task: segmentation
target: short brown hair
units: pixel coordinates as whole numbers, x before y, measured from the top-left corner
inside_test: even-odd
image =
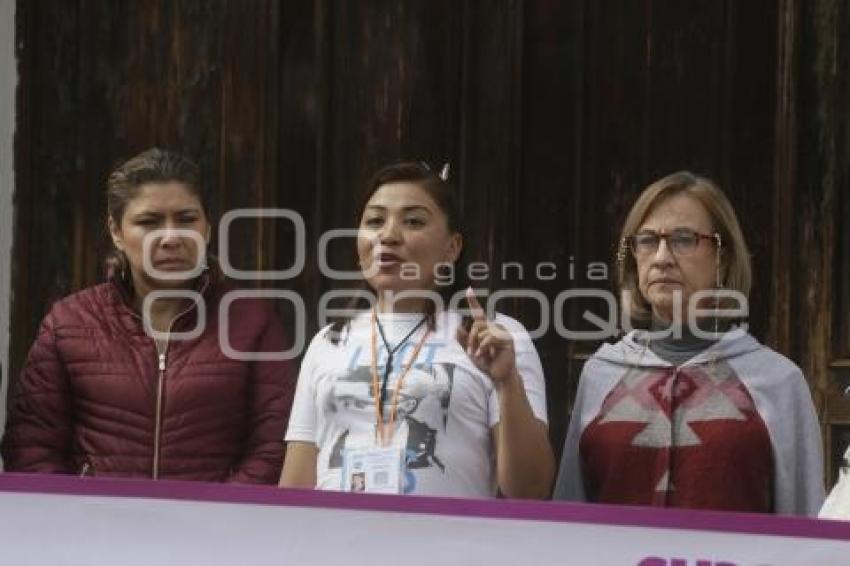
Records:
[[[679,194],[685,194],[697,200],[709,214],[714,230],[721,237],[721,284],[727,289],[738,291],[748,298],[751,287],[752,275],[750,254],[734,209],[723,191],[710,179],[696,175],[688,171],[680,171],[664,177],[652,183],[641,193],[627,215],[620,237],[617,257],[618,271],[617,283],[621,294],[621,301],[625,300],[625,291],[629,292],[631,304],[621,304],[622,308],[627,309],[634,323],[644,325],[651,320],[651,307],[639,288],[636,260],[628,251],[627,238],[634,235],[653,210],[664,201]]]

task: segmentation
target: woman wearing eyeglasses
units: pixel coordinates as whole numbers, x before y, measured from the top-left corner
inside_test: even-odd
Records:
[[[755,340],[743,326],[751,282],[750,256],[737,219],[728,199],[712,181],[684,171],[662,178],[645,189],[631,209],[623,228],[618,256],[618,283],[626,319],[635,327],[614,345],[604,344],[583,367],[555,490],[555,498],[609,503],[809,515],[816,514],[823,499],[821,435],[810,394],[800,369],[786,358]]]

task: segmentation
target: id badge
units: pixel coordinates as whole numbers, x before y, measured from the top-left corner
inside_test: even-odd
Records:
[[[398,446],[381,447],[352,448],[344,450],[341,482],[341,491],[391,494],[402,494],[404,475],[404,450]]]

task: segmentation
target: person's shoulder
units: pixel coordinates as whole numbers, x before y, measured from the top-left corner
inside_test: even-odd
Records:
[[[40,326],[40,332],[58,333],[62,335],[90,335],[110,325],[110,319],[115,317],[121,301],[120,295],[112,282],[106,282],[93,285],[69,294],[53,302],[47,309]]]
[[[338,342],[337,338],[341,337],[345,330],[338,331],[334,329],[334,324],[327,324],[316,332],[311,339],[310,346],[314,344],[320,345],[329,344],[337,344]]]
[[[301,372],[311,372],[320,367],[330,367],[338,365],[341,359],[345,357],[344,352],[348,351],[348,329],[347,325],[341,330],[336,330],[333,324],[327,324],[314,334],[307,345],[301,364]]]
[[[55,303],[55,306],[71,306],[77,304],[85,305],[96,304],[102,304],[114,301],[115,289],[115,285],[111,282],[107,281],[89,286],[69,294],[64,297]]]
[[[631,360],[635,368],[640,362],[640,352],[636,355],[631,355],[635,343],[628,335],[613,343],[604,342],[591,354],[587,358],[582,367],[578,385],[577,404],[590,403],[594,406],[611,391],[622,377]]]
[[[350,321],[349,323],[343,324],[341,328],[337,329],[334,324],[327,324],[315,333],[311,339],[307,349],[307,353],[315,353],[318,351],[325,351],[328,349],[336,349],[346,347],[351,331]]]
[[[494,321],[497,323],[505,327],[508,331],[517,332],[528,334],[526,327],[518,320],[506,314],[496,311]]]
[[[72,320],[76,320],[80,314],[88,314],[101,315],[114,306],[118,299],[116,290],[111,282],[105,282],[90,286],[70,294],[53,303],[47,315],[58,321],[63,321],[68,317],[72,317]]]
[[[740,331],[736,343],[729,347],[738,349],[737,354],[755,366],[769,372],[778,378],[802,378],[803,374],[801,368],[789,358],[767,345],[762,343],[746,331]],[[734,365],[735,356],[730,357]]]
[[[643,362],[642,356],[647,353],[648,348],[645,343],[641,342],[641,331],[633,330],[612,342],[602,342],[589,357],[586,364],[594,363],[605,364],[609,363],[639,365]]]

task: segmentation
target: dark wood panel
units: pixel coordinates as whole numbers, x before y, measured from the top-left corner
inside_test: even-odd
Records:
[[[850,413],[850,401],[844,393],[847,381],[847,318],[848,314],[846,269],[847,229],[846,203],[850,165],[846,143],[850,119],[847,102],[850,98],[846,71],[850,62],[850,44],[846,41],[850,27],[847,3],[834,0],[819,0],[798,5],[797,58],[799,71],[797,97],[797,180],[792,213],[788,215],[796,230],[792,251],[784,251],[791,257],[793,358],[799,363],[808,379],[826,431],[827,481],[833,481],[846,445],[846,427]]]
[[[329,139],[320,166],[329,171],[323,199],[329,204],[318,211],[320,226],[330,228],[355,227],[357,220],[353,216],[357,196],[370,176],[382,165],[403,159],[424,159],[435,164],[454,159],[457,135],[457,91],[461,37],[459,32],[460,13],[454,2],[434,2],[418,0],[385,0],[377,2],[361,3],[340,2],[331,4],[329,15],[331,31],[327,38],[330,60],[329,65],[327,118]],[[339,246],[332,254],[332,264],[341,268],[353,266],[354,248]]]
[[[583,266],[576,269],[575,256],[579,254],[578,240],[581,187],[580,181],[583,168],[581,138],[584,98],[583,82],[584,2],[567,3],[553,0],[526,2],[524,8],[522,129],[521,133],[522,191],[518,201],[519,257],[514,258],[524,266],[524,280],[510,282],[514,286],[542,291],[551,300],[546,307],[554,317],[552,299],[564,289],[586,285]],[[550,435],[557,450],[562,446],[574,391],[582,364],[569,364],[571,347],[593,347],[586,344],[572,344],[551,331],[537,342],[547,380],[547,395],[549,406]],[[551,281],[537,277],[537,265],[555,264],[557,277]],[[536,328],[541,320],[534,313],[539,307],[529,303],[523,318],[529,328]],[[567,328],[575,328],[575,313],[567,312]]]
[[[236,209],[275,207],[277,202],[278,156],[278,118],[279,98],[278,87],[279,65],[279,3],[272,0],[255,0],[251,2],[232,1],[226,2],[219,12],[222,19],[220,90],[220,110],[217,146],[218,152],[218,205],[222,212]],[[270,260],[274,257],[279,230],[283,238],[291,238],[291,224],[281,219],[246,219],[233,222],[229,236],[232,264],[239,269],[258,270],[278,269]],[[270,285],[267,281],[245,281],[246,285]]]
[[[274,287],[294,289],[300,292],[309,310],[304,334],[309,337],[318,330],[314,312],[325,283],[319,274],[316,247],[319,236],[324,229],[321,211],[331,205],[326,195],[328,171],[326,157],[329,136],[327,132],[329,112],[329,4],[323,1],[298,0],[280,4],[280,41],[278,132],[278,184],[269,188],[275,194],[277,207],[298,211],[305,221],[306,235],[305,268],[293,281],[275,282]],[[276,232],[276,244],[272,258],[275,269],[285,269],[294,264],[296,252],[291,231]],[[294,311],[291,306],[283,311],[285,321],[294,321]]]
[[[575,266],[576,278],[569,286],[614,290],[615,272],[609,269],[608,281],[590,281],[585,275],[591,264],[614,265],[617,239],[626,213],[646,182],[648,151],[646,145],[651,119],[647,97],[650,85],[651,42],[649,38],[652,14],[652,3],[624,3],[613,1],[583,2],[580,24],[582,30],[581,47],[580,103],[577,121],[579,135],[576,159],[575,181],[562,196],[571,206],[572,237],[569,262]],[[570,329],[593,329],[581,316],[587,311],[607,319],[604,304],[598,300],[571,300],[566,315]],[[568,344],[568,356],[574,360],[581,360],[597,348],[597,342],[574,342]],[[572,367],[581,368],[581,363],[573,363]],[[574,382],[569,385],[570,391],[576,386]]]
[[[667,0],[647,3],[649,26],[645,39],[646,79],[644,86],[644,110],[647,120],[642,141],[646,175],[643,179],[655,179],[681,169],[693,170],[719,180],[723,170],[723,152],[729,150],[721,142],[731,120],[729,113],[731,91],[727,87],[730,71],[727,64],[725,47],[730,35],[726,13],[726,2],[680,2]]]
[[[623,3],[614,1],[586,2],[584,66],[584,117],[581,155],[583,170],[579,186],[575,192],[575,214],[573,221],[580,224],[577,261],[581,266],[593,261],[610,262],[616,251],[614,244],[625,216],[634,200],[649,179],[648,163],[649,105],[650,74],[647,67],[651,56],[649,36],[651,26],[652,2]]]
[[[774,234],[777,228],[769,211],[773,205],[774,185],[774,161],[776,97],[777,36],[778,24],[775,0],[756,0],[751,2],[727,2],[728,38],[725,57],[728,73],[726,84],[731,106],[721,143],[724,150],[716,179],[725,190],[735,208],[751,253],[753,269],[753,289],[750,300],[750,330],[761,341],[768,338],[768,319],[772,304],[774,259],[773,254]]]
[[[850,21],[850,7],[845,3],[837,3],[837,12],[834,17],[836,47],[833,67],[835,86],[835,102],[834,115],[836,163],[834,177],[836,194],[835,217],[835,251],[833,264],[835,268],[834,293],[835,299],[833,320],[835,324],[833,333],[832,358],[850,359],[850,108],[844,101],[850,99]]]
[[[399,159],[420,158],[437,163],[450,158],[456,136],[458,58],[461,41],[459,30],[459,12],[453,2],[402,1],[384,0],[379,2],[359,3],[341,2],[334,4],[330,15],[332,19],[330,92],[331,152],[328,163],[333,175],[330,192],[341,197],[340,203],[353,203],[356,192],[378,167]],[[334,226],[351,226],[351,207],[341,206],[324,212],[330,213]]]
[[[790,260],[792,286],[805,292],[794,293],[792,334],[795,347],[794,355],[813,387],[817,402],[821,406],[830,389],[828,365],[831,358],[832,304],[832,274],[836,244],[836,219],[835,210],[837,193],[836,176],[841,165],[835,150],[836,136],[840,126],[837,110],[840,99],[835,67],[818,64],[822,60],[836,59],[838,46],[834,35],[820,32],[825,27],[837,31],[839,3],[828,0],[801,5],[799,33],[799,87],[797,91],[798,117],[797,131],[799,147],[807,149],[798,156],[798,179],[791,213],[796,223],[796,241],[780,253]],[[788,253],[791,249],[805,250],[801,254]]]
[[[838,473],[841,467],[844,453],[850,444],[850,421],[829,425],[825,440],[827,452],[832,454],[827,469],[827,485],[834,485],[838,478]]]
[[[19,111],[19,127],[16,154],[17,181],[24,180],[27,184],[17,184],[15,196],[16,220],[13,258],[33,258],[26,262],[14,261],[10,376],[16,376],[40,320],[52,301],[64,295],[73,283],[74,234],[68,212],[74,210],[75,180],[79,167],[75,152],[77,144],[77,88],[80,78],[76,71],[79,52],[80,16],[75,3],[19,3],[17,11],[19,49],[29,67],[21,72],[18,99],[28,101]]]
[[[798,0],[781,0],[778,4],[777,41],[775,134],[773,167],[775,179],[772,218],[774,226],[781,227],[773,236],[771,254],[775,261],[771,274],[773,281],[769,319],[770,334],[767,339],[778,351],[790,354],[791,344],[790,314],[791,310],[791,278],[789,257],[785,252],[792,248],[793,230],[791,223],[798,168],[797,141],[798,132],[797,115],[798,77],[797,54],[799,42],[800,13]]]
[[[22,4],[18,1],[15,14],[16,54],[18,65],[17,72],[19,83],[15,99],[16,111],[14,157],[14,168],[15,190],[13,200],[15,210],[13,229],[14,233],[11,272],[11,300],[10,313],[9,366],[5,370],[10,387],[14,382],[32,339],[34,326],[38,323],[37,313],[32,313],[34,302],[47,300],[44,296],[39,297],[34,286],[36,268],[13,258],[29,258],[33,256],[32,223],[31,215],[33,196],[32,188],[36,179],[32,165],[34,161],[35,105],[30,94],[36,71],[34,41],[35,3]]]
[[[469,260],[483,261],[491,267],[489,280],[474,283],[498,290],[504,283],[493,276],[494,268],[517,258],[519,225],[516,214],[519,196],[520,162],[519,138],[522,115],[522,68],[523,2],[508,0],[488,5],[468,0],[463,3],[463,72],[461,87],[462,122],[460,131],[459,182],[462,189],[461,207],[464,216]],[[517,305],[506,302],[499,307],[517,315]]]
[[[847,447],[847,426],[850,421],[850,399],[845,392],[850,381],[850,328],[849,273],[850,226],[848,222],[850,187],[850,151],[847,146],[850,130],[850,83],[847,72],[850,67],[850,9],[845,2],[822,0],[805,6],[803,13],[804,28],[801,33],[801,103],[805,109],[800,144],[807,149],[801,153],[801,209],[802,248],[811,251],[800,256],[799,283],[808,291],[798,299],[804,316],[799,333],[799,357],[815,389],[816,400],[824,409],[822,417],[827,435],[827,480],[829,484],[836,479],[842,455]]]

